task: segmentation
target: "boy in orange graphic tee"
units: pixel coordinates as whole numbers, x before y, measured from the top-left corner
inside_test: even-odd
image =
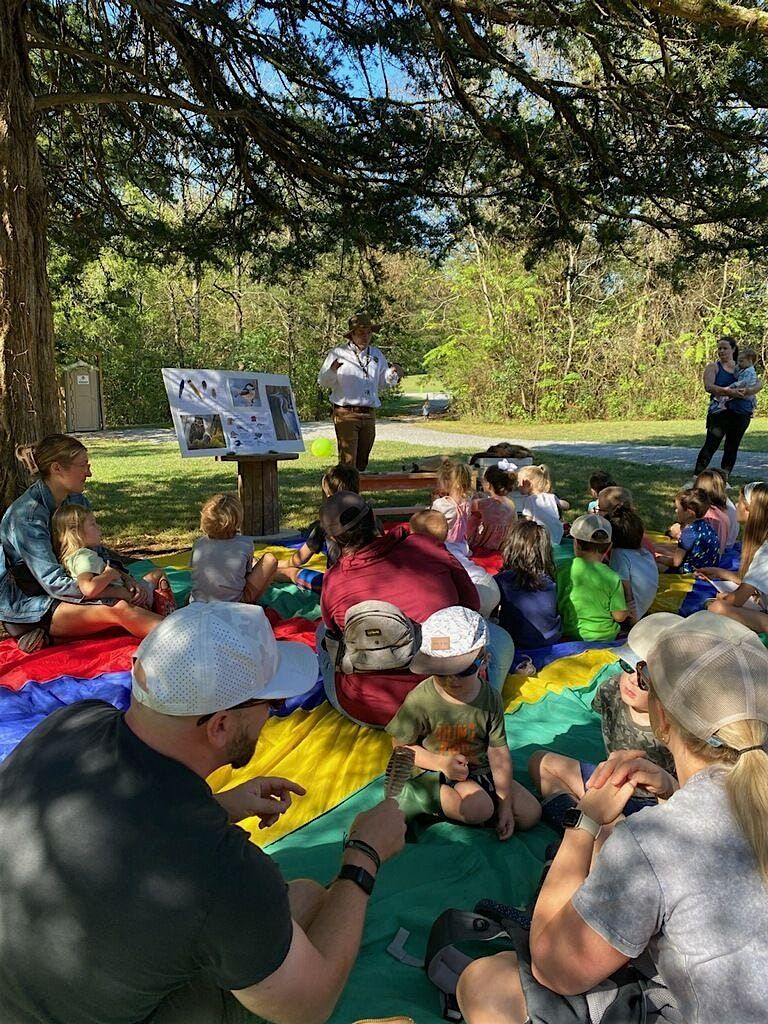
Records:
[[[422,812],[468,824],[495,827],[499,839],[508,839],[516,828],[527,829],[536,824],[540,816],[538,801],[513,778],[511,758],[507,744],[502,699],[482,678],[487,658],[488,629],[479,613],[457,605],[434,613],[422,625],[422,647],[410,666],[415,674],[434,673],[409,693],[400,709],[386,727],[395,746],[406,745],[414,750],[416,768],[427,769],[407,783],[399,802],[408,817]]]

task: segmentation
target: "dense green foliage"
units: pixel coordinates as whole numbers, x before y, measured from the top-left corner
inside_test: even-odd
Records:
[[[454,411],[477,417],[558,420],[641,417],[660,419],[703,413],[706,404],[699,380],[719,333],[730,333],[768,357],[768,299],[763,268],[746,260],[702,261],[673,287],[663,270],[668,253],[651,240],[637,236],[634,251],[611,256],[587,245],[558,247],[532,269],[526,269],[521,251],[474,237],[439,269],[417,256],[383,256],[371,266],[352,251],[339,251],[271,286],[252,278],[247,260],[203,269],[180,261],[170,266],[148,266],[106,250],[79,275],[68,275],[60,254],[51,263],[60,363],[98,359],[102,368],[109,425],[168,422],[168,409],[159,369],[166,364],[285,372],[291,377],[304,419],[327,414],[327,402],[314,383],[325,350],[339,339],[350,313],[364,308],[381,318],[384,330],[376,341],[411,373],[428,367],[454,396]]]

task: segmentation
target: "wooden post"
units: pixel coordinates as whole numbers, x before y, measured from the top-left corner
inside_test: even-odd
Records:
[[[238,473],[238,494],[244,509],[243,534],[256,537],[275,534],[280,531],[280,518],[277,461],[297,460],[299,456],[293,452],[276,454],[243,456],[229,455],[218,457],[222,461],[236,461]]]

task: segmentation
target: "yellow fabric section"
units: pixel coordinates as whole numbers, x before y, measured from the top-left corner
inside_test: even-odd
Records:
[[[191,548],[173,554],[151,558],[153,563],[160,567],[168,567],[181,570],[190,568]],[[295,549],[275,545],[269,546],[262,546],[254,545],[254,553],[260,555],[266,552],[274,554],[279,561],[288,559]],[[322,571],[326,568],[326,558],[324,554],[312,555],[306,565],[307,567]]]
[[[668,573],[660,572],[657,595],[648,613],[661,612],[669,612],[678,613],[683,601],[693,586],[694,578],[693,574]],[[669,543],[669,538],[659,533],[649,533],[648,535],[653,543]]]
[[[546,666],[535,676],[530,677],[519,674],[512,674],[507,677],[502,693],[506,713],[514,712],[522,703],[536,703],[548,693],[561,693],[564,689],[587,686],[596,673],[604,666],[616,660],[614,654],[609,650],[587,650],[577,655],[561,658]]]
[[[322,814],[368,783],[384,770],[393,746],[387,733],[353,724],[325,702],[310,712],[294,711],[289,717],[269,719],[259,739],[257,751],[249,764],[241,769],[221,768],[207,779],[214,791],[224,790],[257,776],[282,776],[298,783],[307,789],[307,795],[296,799],[291,807],[267,833],[258,830],[258,818],[248,819],[240,823],[256,843],[272,842]]]

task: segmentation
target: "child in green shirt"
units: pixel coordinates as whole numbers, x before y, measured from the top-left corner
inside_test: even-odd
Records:
[[[420,812],[436,814],[465,824],[495,826],[499,840],[510,838],[516,828],[528,829],[540,819],[539,802],[513,778],[512,765],[506,737],[502,699],[481,677],[487,658],[488,629],[484,619],[476,612],[463,607],[451,607],[432,614],[422,625],[421,647],[410,667],[415,674],[434,673],[409,693],[399,711],[386,727],[396,746],[408,746],[414,750],[416,767],[427,770],[407,784],[400,802],[407,816]]]
[[[619,624],[627,619],[628,611],[621,578],[602,561],[611,547],[612,527],[607,520],[595,513],[580,516],[572,525],[570,535],[574,542],[574,560],[560,568],[557,578],[558,608],[561,617],[563,636],[588,641],[615,639],[619,631]]]

